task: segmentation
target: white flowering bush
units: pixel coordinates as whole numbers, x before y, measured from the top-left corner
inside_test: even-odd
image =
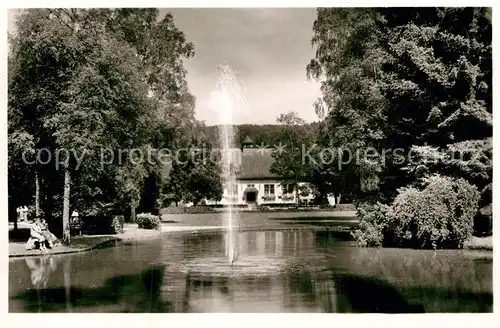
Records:
[[[160,230],[161,226],[160,224],[161,222],[159,216],[154,215],[150,213],[141,213],[137,215],[136,219],[137,225],[138,223],[138,228],[143,229],[153,229]]]
[[[421,248],[463,248],[465,242],[472,236],[473,228],[473,219],[478,209],[480,194],[475,186],[462,179],[456,179],[440,176],[433,176],[426,179],[424,190],[419,190],[413,187],[401,188],[391,207],[380,204],[359,209],[360,224],[358,229],[353,234],[359,246],[391,246]]]
[[[421,191],[411,188],[402,188],[393,203],[391,209],[388,213],[388,217],[396,245],[419,248],[462,248],[465,241],[472,236],[474,215],[477,211],[480,195],[476,187],[461,179],[456,180],[448,177],[434,176],[426,180],[427,186]]]

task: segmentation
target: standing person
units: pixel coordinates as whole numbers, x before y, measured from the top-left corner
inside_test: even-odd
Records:
[[[24,222],[28,222],[28,209],[26,205],[23,208],[23,218]]]
[[[17,221],[20,222],[22,221],[22,217],[21,210],[22,212],[22,207],[20,206],[19,208],[18,206],[16,210],[17,214]]]
[[[78,234],[81,235],[82,233],[81,229],[82,229],[81,223],[79,220],[79,215],[75,208],[71,215],[70,222],[70,226],[76,231],[78,231]]]

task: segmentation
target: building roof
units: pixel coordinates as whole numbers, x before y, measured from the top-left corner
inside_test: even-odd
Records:
[[[256,148],[245,148],[241,153],[241,160],[240,169],[236,176],[237,179],[264,179],[279,178],[279,176],[275,175],[270,172],[274,160],[272,156],[272,149]]]
[[[271,173],[271,167],[274,160],[272,156],[272,149],[268,148],[246,148],[242,149],[236,148],[230,150],[230,156],[232,157],[232,161],[237,166],[236,173],[236,178],[240,180],[263,179],[278,179],[282,177]],[[172,167],[171,163],[166,163],[164,172],[164,178],[168,177]]]

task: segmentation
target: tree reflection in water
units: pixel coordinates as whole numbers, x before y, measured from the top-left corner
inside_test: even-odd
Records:
[[[359,249],[343,243],[328,233],[317,233],[310,231],[255,231],[244,233],[239,239],[243,266],[226,271],[225,267],[212,268],[219,263],[213,260],[223,256],[224,235],[190,235],[147,243],[129,245],[85,255],[25,258],[31,275],[31,284],[27,290],[22,280],[30,280],[28,276],[15,280],[19,287],[12,294],[12,299],[21,310],[32,312],[220,312],[376,312],[394,313],[424,312],[488,312],[492,310],[492,296],[488,271],[491,267],[491,261],[469,257],[460,252],[425,252],[414,250],[386,249]],[[180,267],[182,261],[202,265],[203,273],[198,265]],[[9,270],[27,270],[23,262],[15,262],[23,264],[22,268],[16,267]],[[94,263],[107,266],[102,268]],[[258,264],[259,271],[253,267]]]

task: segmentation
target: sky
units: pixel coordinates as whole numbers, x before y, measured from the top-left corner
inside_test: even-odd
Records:
[[[217,65],[227,63],[238,73],[245,86],[247,105],[244,115],[234,116],[234,124],[274,124],[278,115],[293,110],[308,122],[316,121],[317,117],[312,104],[320,94],[318,82],[306,80],[306,66],[314,55],[314,50],[311,44],[312,28],[316,13],[315,8],[239,8],[235,9],[195,8],[173,8],[160,10],[164,13],[171,12],[177,27],[185,33],[187,40],[194,44],[195,56],[184,63],[188,73],[187,77],[189,89],[196,98],[196,117],[209,125],[218,123],[218,112],[211,100],[218,77]],[[12,28],[13,14],[9,11],[9,28]]]
[[[197,98],[196,109],[197,118],[209,124],[217,123],[217,113],[210,101],[210,94],[214,90],[218,75],[216,65],[226,62],[239,74],[245,86],[249,114],[236,116],[235,123],[268,124],[275,123],[278,115],[293,110],[308,122],[318,120],[312,105],[319,95],[319,84],[306,79],[306,66],[315,54],[311,44],[312,28],[317,12],[314,8],[306,8],[220,9],[199,8],[195,9],[175,9],[167,10],[173,14],[175,24],[185,33],[187,39],[195,45],[195,56],[190,60],[185,60],[185,66],[188,71],[188,83],[190,90]]]

